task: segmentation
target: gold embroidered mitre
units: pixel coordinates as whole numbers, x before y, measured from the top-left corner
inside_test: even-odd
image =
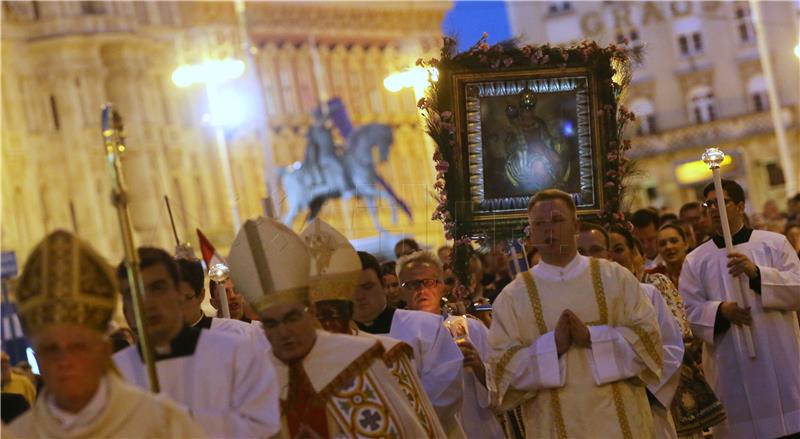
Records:
[[[309,269],[310,260],[308,251],[301,238],[287,226],[275,220],[263,217],[253,220],[246,220],[233,242],[228,260],[233,282],[237,290],[241,292],[257,313],[269,307],[281,303],[308,303]]]
[[[52,233],[36,246],[28,258],[20,277],[17,297],[20,315],[26,331],[31,334],[46,326],[58,324],[77,324],[105,333],[116,307],[118,292],[118,285],[113,270],[104,259],[88,245],[70,232],[59,230]]]
[[[317,217],[301,234],[311,256],[310,273],[310,301],[314,303],[325,300],[342,300],[351,301],[361,272],[361,264],[357,253],[346,237],[334,228]]]

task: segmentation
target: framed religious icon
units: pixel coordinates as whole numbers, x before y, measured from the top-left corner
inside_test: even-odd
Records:
[[[435,62],[439,75],[437,83],[431,87],[430,101],[420,103],[427,112],[429,133],[438,144],[438,159],[448,164],[444,173],[440,171],[446,196],[441,208],[451,223],[451,236],[458,237],[505,239],[520,237],[527,223],[527,208],[530,198],[539,191],[550,188],[559,189],[571,194],[580,215],[601,215],[606,207],[607,152],[619,144],[616,116],[618,85],[614,83],[612,61],[616,52],[589,45],[592,50],[584,50],[579,46],[568,48],[553,48],[549,46],[484,46],[479,43],[470,51]]]

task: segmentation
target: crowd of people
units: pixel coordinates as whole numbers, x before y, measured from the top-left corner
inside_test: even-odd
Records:
[[[735,250],[727,253],[713,184],[706,187],[701,201],[684,204],[677,215],[648,207],[629,214],[625,223],[607,224],[579,220],[571,195],[552,189],[539,191],[528,204],[529,235],[521,254],[509,253],[510,243],[496,242],[468,253],[467,276],[456,276],[454,249],[448,245],[429,252],[412,239],[397,241],[391,262],[355,249],[341,232],[317,218],[299,234],[269,217],[246,221],[233,243],[227,261],[231,277],[219,284],[207,278],[203,264],[184,248],[173,253],[149,246],[137,249],[145,301],[137,317],[125,262],[113,269],[80,238],[64,230],[52,233],[32,252],[19,279],[16,295],[25,334],[32,340],[41,375],[34,375],[24,363],[13,369],[3,354],[3,434],[12,437],[442,437],[453,438],[626,437],[800,438],[800,195],[791,199],[784,215],[768,202],[762,215],[745,216],[746,194],[736,182],[723,180],[723,196]],[[138,334],[148,335],[161,396],[154,396]],[[127,328],[111,324],[117,302],[121,301]],[[201,307],[207,293],[218,314],[207,317]]]

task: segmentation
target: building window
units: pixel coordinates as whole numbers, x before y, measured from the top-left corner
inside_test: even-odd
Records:
[[[681,56],[693,56],[702,53],[703,49],[703,43],[702,34],[699,32],[694,32],[690,34],[682,34],[678,36],[678,43]]]
[[[713,92],[709,86],[701,86],[693,89],[689,96],[689,113],[693,123],[697,124],[710,122],[716,120],[715,100]]]
[[[753,111],[758,112],[766,111],[769,107],[769,102],[765,80],[762,75],[757,75],[748,80],[747,85],[747,91]]]
[[[571,2],[550,2],[548,6],[548,14],[552,16],[553,15],[557,15],[570,12],[574,9],[573,8]]]
[[[740,43],[747,43],[755,41],[755,33],[751,16],[751,12],[748,5],[744,4],[740,4],[736,6],[735,11],[736,27]]]
[[[641,136],[653,134],[657,132],[656,119],[654,105],[650,100],[642,98],[643,99],[637,99],[632,102],[630,108],[636,117],[636,121],[635,125],[636,129],[636,135]]]
[[[781,186],[785,184],[785,180],[782,168],[776,163],[770,163],[766,165],[768,177],[769,185],[772,187],[777,186]]]
[[[638,47],[643,45],[640,39],[640,34],[638,30],[634,28],[630,28],[627,32],[621,30],[617,32],[616,39],[618,44],[623,44],[627,41],[631,47]]]

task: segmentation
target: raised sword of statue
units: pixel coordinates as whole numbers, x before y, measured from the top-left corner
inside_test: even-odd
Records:
[[[732,238],[727,213],[720,172],[720,166],[726,155],[720,149],[713,147],[705,150],[702,156],[702,160],[708,165],[712,172],[717,203],[723,234],[726,250],[728,254],[734,251],[732,242]],[[743,307],[744,303],[744,294],[748,289],[748,284],[745,275],[740,275],[733,281],[737,305]],[[749,358],[755,358],[756,354],[751,332],[750,327],[746,325],[738,326],[744,339],[748,353]]]
[[[143,300],[144,288],[140,270],[140,264],[138,252],[134,242],[134,235],[128,207],[128,193],[125,185],[120,156],[126,149],[122,117],[108,103],[102,106],[102,132],[104,143],[106,161],[112,182],[112,203],[116,208],[125,256],[124,261],[126,267],[129,286],[132,298],[134,315],[137,327],[139,341],[146,368],[150,390],[156,394],[160,389],[156,371],[153,351],[145,326],[146,322],[143,315]]]

